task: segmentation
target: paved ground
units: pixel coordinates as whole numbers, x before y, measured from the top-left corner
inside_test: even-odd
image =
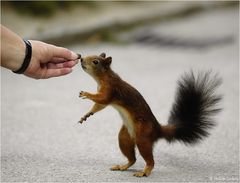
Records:
[[[92,103],[78,98],[79,90],[95,91],[96,85],[94,81],[77,66],[72,74],[64,77],[38,81],[16,75],[6,70],[2,69],[1,134],[1,176],[2,182],[26,181],[31,182],[68,182],[72,181],[81,182],[85,181],[94,182],[98,181],[133,182],[141,181],[148,182],[164,182],[168,181],[175,182],[186,181],[195,182],[199,181],[208,182],[238,182],[239,156],[239,117],[238,113],[239,87],[238,22],[238,11],[217,11],[174,22],[158,27],[164,34],[182,36],[202,39],[217,35],[231,36],[235,39],[231,42],[223,45],[217,45],[200,50],[196,49],[177,48],[135,44],[125,45],[72,45],[71,49],[84,55],[100,53],[104,51],[113,57],[113,69],[142,93],[161,123],[165,123],[168,117],[170,108],[173,101],[176,81],[183,72],[192,68],[196,70],[211,69],[219,73],[223,80],[223,84],[218,91],[224,95],[224,99],[221,105],[224,109],[216,118],[219,125],[211,131],[211,136],[199,145],[192,147],[187,147],[178,143],[170,145],[163,141],[157,143],[154,150],[156,165],[151,177],[139,179],[132,176],[135,171],[143,168],[144,162],[138,154],[138,162],[127,172],[113,172],[109,171],[110,166],[125,161],[119,150],[117,142],[117,136],[121,123],[120,117],[111,107],[90,118],[85,124],[78,125],[77,121],[91,107]]]

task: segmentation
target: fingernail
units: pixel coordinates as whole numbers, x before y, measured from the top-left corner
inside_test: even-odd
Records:
[[[71,58],[74,60],[78,59],[78,55],[72,51],[71,52]]]

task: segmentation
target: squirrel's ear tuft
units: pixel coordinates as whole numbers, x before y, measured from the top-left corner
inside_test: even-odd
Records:
[[[101,57],[105,58],[106,56],[106,54],[105,53],[101,53],[100,56]]]
[[[112,57],[109,57],[105,58],[105,61],[108,66],[110,66],[110,65],[112,61]]]

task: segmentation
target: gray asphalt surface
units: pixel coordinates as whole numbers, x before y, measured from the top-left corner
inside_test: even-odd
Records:
[[[161,139],[156,145],[154,152],[156,165],[150,177],[141,179],[131,176],[135,171],[140,170],[144,167],[144,161],[139,155],[136,164],[127,172],[113,172],[108,169],[113,165],[126,162],[118,147],[117,136],[122,123],[118,114],[115,110],[109,107],[95,115],[82,125],[76,123],[90,108],[93,102],[77,98],[80,90],[92,92],[96,91],[96,84],[78,65],[72,74],[65,77],[42,80],[35,80],[22,76],[16,75],[4,69],[1,69],[2,88],[1,106],[1,182],[38,182],[95,182],[99,181],[130,182],[164,182],[168,181],[175,182],[195,182],[199,181],[208,182],[235,182],[239,180],[238,174],[239,162],[239,117],[238,113],[239,91],[239,62],[238,12],[230,10],[204,14],[200,14],[192,18],[170,23],[156,28],[169,35],[186,36],[183,38],[207,38],[216,36],[232,36],[235,40],[224,45],[217,45],[201,50],[195,49],[177,48],[135,44],[125,45],[108,45],[110,44],[92,46],[80,45],[72,45],[71,49],[84,55],[99,54],[104,51],[113,57],[112,67],[120,76],[138,89],[148,102],[160,123],[166,123],[173,100],[177,80],[183,72],[193,69],[194,71],[211,69],[223,78],[223,83],[218,91],[225,96],[221,104],[223,111],[216,117],[217,125],[211,132],[211,136],[196,146],[188,147],[178,143],[170,145]]]

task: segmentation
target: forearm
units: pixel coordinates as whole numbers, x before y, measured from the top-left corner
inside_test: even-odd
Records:
[[[25,57],[25,54],[26,46],[21,37],[14,33],[12,31],[1,25],[1,66],[14,71],[19,69],[21,66]]]
[[[108,105],[110,103],[111,99],[110,94],[105,92],[106,93],[102,93],[92,94],[87,92],[81,91],[79,95],[79,97],[84,98],[82,99],[87,99],[85,98],[92,100],[94,102],[99,104],[100,105]]]

